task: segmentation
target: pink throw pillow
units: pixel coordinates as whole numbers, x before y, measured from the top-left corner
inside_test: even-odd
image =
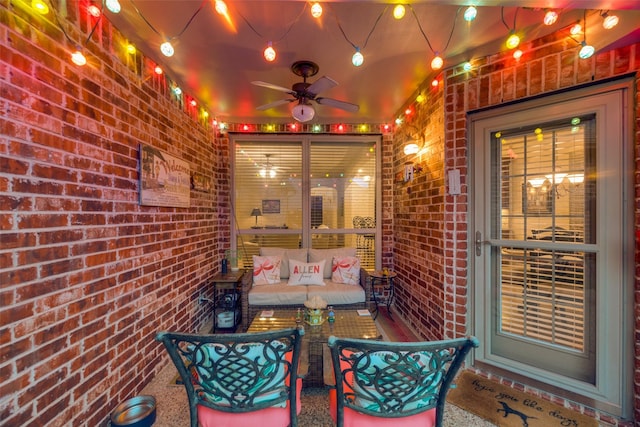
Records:
[[[253,282],[254,286],[275,284],[280,283],[280,275],[281,257],[277,256],[257,256],[253,255]]]
[[[345,256],[343,257],[334,257],[332,265],[332,281],[336,283],[340,283],[352,285],[358,285],[360,280],[360,262],[357,257]]]

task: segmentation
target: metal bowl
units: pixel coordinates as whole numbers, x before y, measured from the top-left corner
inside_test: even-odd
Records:
[[[118,427],[150,427],[155,423],[156,417],[156,400],[153,396],[147,395],[141,395],[129,399],[119,405],[111,414],[111,425]]]

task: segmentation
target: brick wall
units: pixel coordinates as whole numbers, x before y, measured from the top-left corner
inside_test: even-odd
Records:
[[[151,62],[140,55],[124,54],[124,41],[105,19],[86,49],[88,64],[80,69],[68,60],[70,47],[56,24],[30,14],[29,2],[0,2],[0,421],[1,425],[101,426],[117,404],[137,394],[167,361],[166,352],[153,339],[161,329],[197,331],[210,313],[196,301],[207,289],[202,285],[214,274],[229,240],[229,197],[228,140],[216,139],[207,124],[169,92],[166,78],[153,75]],[[149,144],[189,163],[191,170],[211,179],[215,186],[211,192],[191,191],[191,208],[146,207],[138,204],[138,143]],[[67,19],[78,22],[78,26],[64,26],[74,40],[86,39],[88,28],[78,2],[68,1]]]
[[[503,102],[516,100],[640,70],[640,43],[598,54],[588,60],[578,60],[575,43],[560,33],[536,40],[522,47],[526,54],[518,63],[509,55],[499,54],[474,62],[474,72],[455,75],[453,69],[443,73],[444,85],[438,93],[428,92],[428,103],[409,102],[417,111],[407,120],[432,138],[427,138],[429,150],[425,161],[427,173],[410,184],[396,184],[394,188],[394,268],[399,272],[397,308],[421,336],[428,338],[440,338],[458,336],[468,333],[472,322],[467,311],[469,286],[467,282],[469,251],[467,168],[468,164],[467,111],[497,105]],[[640,292],[639,248],[640,241],[636,239],[636,249],[634,327],[636,340],[635,353],[635,421],[640,422]],[[640,92],[637,92],[635,109],[635,229],[640,230],[640,123]],[[461,171],[462,195],[454,196],[446,194],[445,172],[457,168]],[[395,170],[400,171],[407,157],[401,152],[406,139],[400,126],[394,140]],[[603,421],[615,425],[632,425],[590,409],[577,407]],[[542,393],[541,397],[568,404],[561,399]]]

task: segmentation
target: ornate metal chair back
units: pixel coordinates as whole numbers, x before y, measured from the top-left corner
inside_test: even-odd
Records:
[[[189,402],[191,426],[196,427],[203,424],[198,415],[205,407],[219,412],[203,411],[215,418],[216,413],[222,417],[229,413],[245,413],[259,411],[270,408],[283,408],[289,411],[290,423],[292,427],[297,426],[297,403],[301,384],[298,380],[298,367],[303,329],[290,329],[257,333],[225,334],[204,335],[166,332],[158,333],[156,339],[164,344],[179,373],[187,392]]]
[[[478,340],[474,337],[428,342],[413,342],[409,343],[387,342],[330,337],[329,342],[336,384],[336,415],[338,427],[344,426],[346,417],[362,414],[382,418],[402,418],[422,415],[427,419],[425,411],[435,410],[435,426],[441,427],[443,417],[446,395],[456,374],[462,365],[466,356],[471,349],[479,346]]]

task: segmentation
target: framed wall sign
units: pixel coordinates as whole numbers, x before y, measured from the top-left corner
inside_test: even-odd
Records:
[[[262,213],[265,214],[279,214],[280,212],[280,200],[277,200],[272,199],[268,200],[262,200]]]
[[[148,206],[185,207],[190,207],[190,195],[191,183],[190,168],[188,163],[169,154],[145,144],[140,144],[139,152],[140,156],[140,204]]]

